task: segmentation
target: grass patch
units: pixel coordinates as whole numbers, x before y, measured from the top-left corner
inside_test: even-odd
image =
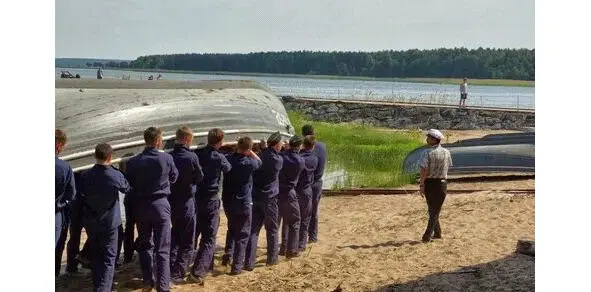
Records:
[[[376,127],[358,124],[348,123],[333,124],[333,123],[311,121],[297,112],[288,112],[290,120],[295,128],[299,131],[304,124],[313,124],[318,139],[327,144],[328,156],[327,173],[343,169],[347,174],[342,183],[342,187],[396,187],[414,182],[414,175],[403,174],[402,168],[403,160],[409,152],[424,144],[424,135],[421,131],[398,132],[385,132]]]

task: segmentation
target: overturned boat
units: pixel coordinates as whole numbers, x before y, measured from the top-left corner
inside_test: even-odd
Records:
[[[454,165],[448,170],[449,174],[465,174],[488,173],[510,172],[527,173],[535,173],[535,131],[529,131],[521,133],[499,134],[488,135],[481,138],[464,140],[453,143],[441,145],[450,151]],[[419,162],[421,158],[429,148],[427,145],[414,150],[408,154],[404,161],[403,170],[406,173],[418,173],[420,170]]]
[[[162,129],[165,142],[165,150],[172,149],[175,131],[181,126],[188,126],[194,131],[194,148],[203,147],[207,141],[207,132],[212,128],[221,128],[225,133],[225,147],[232,147],[240,136],[249,136],[256,142],[264,140],[272,133],[278,131],[287,139],[294,134],[294,130],[280,99],[263,86],[250,81],[196,81],[89,79],[56,79],[55,90],[55,127],[65,131],[68,137],[68,145],[60,157],[69,162],[76,172],[91,167],[94,163],[94,149],[97,144],[103,142],[109,143],[113,148],[113,163],[119,162],[142,151],[144,147],[143,132],[147,127],[156,126]]]

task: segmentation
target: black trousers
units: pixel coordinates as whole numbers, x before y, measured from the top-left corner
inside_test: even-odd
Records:
[[[446,196],[447,188],[447,184],[446,180],[438,179],[426,179],[424,189],[425,187],[425,196],[428,208],[429,218],[428,222],[427,227],[423,236],[423,240],[431,239],[432,236],[437,237],[441,237],[441,229],[439,221],[439,215],[444,201]]]

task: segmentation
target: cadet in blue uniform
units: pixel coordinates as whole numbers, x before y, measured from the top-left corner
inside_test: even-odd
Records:
[[[220,199],[218,195],[221,172],[226,173],[231,170],[231,166],[224,155],[218,151],[222,144],[224,133],[221,129],[215,128],[208,132],[208,145],[197,152],[204,176],[202,181],[198,186],[196,198],[197,208],[197,221],[198,227],[201,237],[197,254],[190,276],[190,280],[203,285],[203,279],[207,273],[211,268],[216,245],[215,243],[219,224],[219,217]]]
[[[108,292],[112,290],[118,244],[119,228],[121,224],[121,213],[119,201],[119,192],[130,193],[130,185],[122,173],[110,165],[112,150],[110,144],[102,143],[95,147],[95,156],[97,163],[90,169],[81,174],[79,194],[76,200],[79,200],[82,210],[82,224],[88,232],[88,237],[92,275],[94,291]]]
[[[282,240],[280,250],[280,254],[285,254],[288,259],[299,256],[299,232],[301,221],[299,203],[295,188],[298,182],[299,176],[305,167],[305,163],[299,154],[302,143],[302,138],[298,136],[292,136],[289,142],[289,147],[286,151],[282,152],[283,166],[279,176],[279,211],[283,222],[282,231]]]
[[[76,192],[74,175],[71,166],[66,162],[58,158],[58,155],[65,149],[67,141],[67,137],[64,131],[57,129],[55,132],[55,245],[56,249],[55,266],[55,276],[57,277],[59,274],[61,266],[61,259],[65,245],[68,227],[68,221],[69,205],[75,197]]]
[[[312,204],[311,217],[309,227],[309,231],[308,238],[309,242],[317,242],[318,238],[318,208],[322,193],[322,187],[323,181],[322,179],[327,160],[327,151],[325,143],[316,140],[314,149],[313,153],[318,159],[318,166],[315,171],[314,178],[314,182],[312,186],[312,194],[313,192]],[[311,135],[315,135],[313,127],[310,125],[304,125],[302,128],[302,135],[306,136]]]
[[[137,247],[135,240],[135,232],[136,220],[134,202],[134,197],[131,193],[130,195],[125,195],[124,199],[125,219],[125,225],[123,239],[124,258],[123,261],[124,264],[132,262],[134,253]],[[119,169],[125,173],[126,173],[126,163],[122,162],[119,166]],[[128,155],[124,155],[123,157],[130,156]]]
[[[169,200],[171,204],[172,216],[172,247],[170,256],[171,272],[171,281],[174,283],[182,283],[185,276],[187,275],[189,266],[192,259],[196,225],[195,198],[196,188],[203,178],[203,173],[197,155],[189,149],[193,139],[193,132],[188,127],[182,127],[176,131],[176,141],[172,155],[175,165],[179,172],[179,176],[176,182],[172,186]]]
[[[145,289],[155,286],[157,291],[170,291],[170,259],[171,237],[171,208],[167,197],[171,194],[170,185],[177,181],[178,171],[170,154],[158,150],[163,145],[161,129],[150,127],[144,131],[144,138],[146,146],[143,152],[132,158],[127,162],[126,171],[129,182],[133,190],[131,194],[133,198],[138,232],[137,247],[139,254]],[[154,256],[156,272],[153,272]]]
[[[258,242],[258,236],[262,226],[265,226],[267,242],[267,258],[266,263],[268,266],[277,264],[279,251],[279,238],[278,234],[279,226],[279,218],[278,201],[279,185],[278,176],[283,164],[283,160],[279,152],[283,145],[280,133],[276,132],[267,139],[267,147],[261,152],[260,157],[263,165],[254,173],[253,180],[253,189],[252,193],[253,199],[252,222],[249,240],[246,251],[245,269],[250,270],[254,268],[256,260],[256,253]]]
[[[309,135],[304,137],[303,148],[300,152],[300,156],[304,159],[305,167],[300,176],[296,188],[299,204],[301,221],[299,239],[299,250],[301,251],[305,250],[308,239],[308,232],[311,216],[313,194],[312,187],[314,180],[314,176],[318,163],[318,158],[312,152],[315,145],[315,140],[314,136]]]
[[[224,209],[228,217],[228,231],[230,239],[226,246],[227,258],[231,257],[232,260],[231,275],[236,275],[241,273],[243,268],[246,254],[246,249],[251,230],[253,173],[261,167],[261,160],[252,150],[253,143],[251,137],[242,137],[238,140],[236,152],[226,156],[232,167],[231,171],[224,177],[222,198],[224,203]]]

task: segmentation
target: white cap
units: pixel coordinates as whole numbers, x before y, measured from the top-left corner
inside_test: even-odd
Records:
[[[441,141],[442,140],[445,138],[443,134],[438,130],[434,129],[429,129],[427,135],[428,135]]]

